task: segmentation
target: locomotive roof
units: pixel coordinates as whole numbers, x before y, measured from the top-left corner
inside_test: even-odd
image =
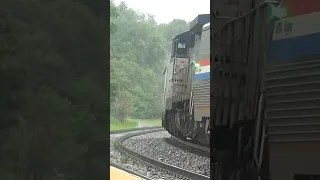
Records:
[[[202,27],[206,24],[210,22],[210,14],[201,14],[197,16],[190,24],[190,31],[191,31],[197,34],[202,32]]]
[[[189,41],[190,36],[191,32],[189,31],[187,31],[178,35],[173,38],[173,41],[177,40],[181,41],[185,41],[185,42]]]

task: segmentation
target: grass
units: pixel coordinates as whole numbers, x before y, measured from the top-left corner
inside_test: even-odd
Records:
[[[111,117],[110,122],[110,131],[114,131],[118,130],[129,129],[136,128],[138,126],[138,122],[134,120],[129,119],[125,121],[122,123],[118,120],[114,118]]]
[[[126,129],[130,129],[137,128],[139,124],[139,123],[147,125],[160,126],[161,126],[161,119],[128,119],[126,120],[122,123],[118,120],[112,116],[110,118],[110,131],[122,130]]]
[[[161,126],[162,124],[161,119],[137,119],[137,121],[139,121],[143,124],[153,125],[154,126]]]

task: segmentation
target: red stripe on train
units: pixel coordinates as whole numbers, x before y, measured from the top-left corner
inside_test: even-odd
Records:
[[[199,63],[201,67],[204,66],[210,65],[210,58],[207,59],[201,60],[200,59]]]
[[[320,0],[282,0],[282,1],[287,9],[288,11],[288,16],[297,16],[314,12],[320,11]]]

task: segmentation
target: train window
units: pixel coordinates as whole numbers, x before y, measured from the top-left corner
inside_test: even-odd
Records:
[[[178,48],[186,48],[186,44],[184,43],[178,43]]]
[[[282,28],[283,24],[282,22],[279,22],[276,24],[275,33],[281,33],[282,32]]]
[[[284,32],[287,33],[291,32],[293,29],[293,23],[291,22],[285,22],[284,27]]]
[[[183,56],[183,57],[187,56],[187,51],[188,53],[187,49],[188,51],[186,44],[186,43],[179,42],[177,46],[176,55],[177,56]]]

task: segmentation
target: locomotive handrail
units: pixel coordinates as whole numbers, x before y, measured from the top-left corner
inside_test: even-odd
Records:
[[[193,62],[189,63],[188,65],[184,66],[180,69],[177,71],[173,73],[176,74],[183,70],[184,68],[188,68],[189,67],[193,64],[195,63]]]
[[[273,4],[280,4],[280,2],[276,1],[266,1],[262,3],[261,3],[256,7],[252,9],[249,13],[247,13],[242,16],[237,17],[235,18],[231,18],[233,19],[229,21],[223,26],[222,26],[221,30],[227,27],[228,27],[229,24],[239,21],[246,17],[248,17],[253,13],[257,11],[257,10],[263,6]],[[215,33],[216,34],[219,32]]]

